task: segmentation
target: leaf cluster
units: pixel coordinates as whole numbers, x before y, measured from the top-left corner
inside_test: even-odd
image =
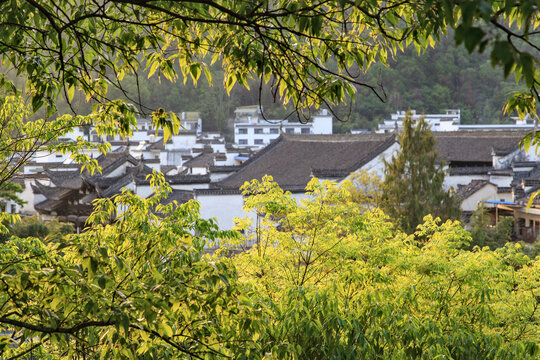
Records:
[[[538,341],[540,326],[537,319],[540,292],[539,262],[530,260],[516,244],[507,244],[496,251],[477,247],[472,251],[466,250],[472,241],[471,234],[457,222],[443,222],[428,215],[411,236],[395,230],[393,225],[379,210],[349,213],[345,221],[342,216],[344,209],[350,209],[342,201],[327,203],[326,209],[320,210],[319,205],[335,196],[335,184],[312,181],[307,188],[314,191],[310,199],[295,200],[267,177],[262,182],[254,181],[245,184],[247,209],[253,210],[251,232],[245,231],[248,241],[256,234],[261,240],[245,253],[231,259],[231,263],[238,264],[240,280],[248,288],[255,286],[257,290],[254,295],[263,306],[266,324],[256,336],[259,353],[271,358],[372,358],[395,359],[470,358],[502,359],[515,358],[534,359],[540,352]],[[301,283],[296,280],[311,266],[315,276]],[[318,255],[315,262],[297,261],[310,252]],[[314,227],[324,236],[315,238]]]

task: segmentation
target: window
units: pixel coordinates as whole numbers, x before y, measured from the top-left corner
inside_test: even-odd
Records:
[[[16,206],[15,204],[11,204],[11,213],[14,214],[16,213]]]
[[[286,128],[285,132],[288,134],[294,134],[294,128]]]
[[[279,129],[275,128],[270,128],[270,134],[277,134],[279,133]]]
[[[63,156],[61,153],[60,154],[56,154],[55,157],[58,158],[62,158]]]
[[[302,134],[310,134],[310,129],[308,128],[302,128],[301,131]]]
[[[238,130],[238,134],[247,134],[248,132],[247,133],[247,128],[239,128]]]
[[[263,129],[261,128],[255,128],[254,131],[255,134],[263,134]]]
[[[255,145],[263,145],[263,140],[261,139],[255,139],[254,142]]]
[[[241,145],[247,145],[248,142],[247,139],[239,139],[239,142],[237,142]]]

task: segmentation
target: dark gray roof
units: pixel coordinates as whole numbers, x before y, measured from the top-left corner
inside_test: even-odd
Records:
[[[233,172],[237,171],[242,167],[239,165],[223,165],[219,166],[210,166],[209,169],[211,173],[221,173],[225,172],[225,173],[229,172]]]
[[[272,175],[276,182],[285,188],[303,188],[311,178],[313,169],[320,171],[326,170],[346,174],[356,170],[392,145],[395,141],[395,137],[391,134],[363,134],[353,135],[349,134],[337,135],[297,135],[283,134],[250,159],[245,162],[240,170],[220,182],[214,184],[214,188],[227,189],[238,189],[244,182],[254,179],[261,179],[265,174]]]
[[[214,158],[215,158],[217,154],[213,153],[205,152],[203,152],[182,164],[182,166],[191,168],[196,167],[208,167],[212,165],[214,165]]]
[[[65,205],[63,201],[59,200],[47,199],[43,201],[34,205],[34,208],[40,212],[49,213],[56,210]]]
[[[490,175],[507,176],[513,176],[513,170],[511,169],[494,169],[490,171]]]
[[[48,169],[53,170],[60,169],[57,171],[66,171],[70,169],[75,169],[79,168],[79,164],[75,163],[65,164],[61,162],[39,162],[31,161],[33,162],[28,162],[27,165],[36,166],[40,166],[44,169]]]
[[[531,186],[539,186],[540,184],[540,179],[536,178],[528,178],[523,180],[524,186],[530,187]]]
[[[209,174],[201,175],[195,175],[177,174],[179,175],[175,175],[165,176],[166,181],[170,184],[174,185],[175,184],[192,184],[209,183],[210,181],[210,176]]]
[[[508,130],[476,131],[469,131],[445,132],[434,132],[436,140],[436,146],[438,150],[440,159],[442,158],[446,163],[457,162],[477,162],[492,163],[492,152],[501,153],[507,153],[519,149],[519,142],[527,132],[523,131]]]
[[[177,170],[177,166],[173,165],[162,165],[161,164],[160,169],[163,174],[167,174],[169,171],[173,170]]]
[[[467,167],[451,167],[449,170],[449,175],[453,176],[460,175],[488,175],[493,169],[492,167],[484,166],[471,166]]]
[[[537,162],[535,161],[516,161],[512,164],[514,168],[523,167],[533,167],[537,165]]]
[[[168,204],[172,202],[172,201],[176,201],[179,205],[185,203],[194,198],[194,193],[193,191],[185,190],[178,190],[174,189],[169,195],[167,198],[161,201],[162,204]]]
[[[164,144],[163,139],[161,139],[159,140],[154,142],[150,144],[147,148],[149,150],[164,150],[165,148]]]
[[[30,184],[35,194],[40,194],[44,195],[48,199],[55,200],[59,200],[64,198],[70,194],[74,190],[69,188],[57,187],[53,187],[42,184],[39,180],[36,180],[34,184]]]
[[[53,171],[45,170],[46,175],[48,176],[52,183],[58,187],[73,189],[80,189],[83,183],[83,179],[79,170],[66,172],[64,171]]]
[[[540,185],[539,185],[532,187],[526,191],[525,191],[521,188],[515,188],[514,193],[514,201],[518,203],[522,203],[526,204],[529,200],[531,195],[535,192],[539,190],[540,190]],[[536,196],[533,200],[532,204],[536,205],[540,205],[540,197]]]

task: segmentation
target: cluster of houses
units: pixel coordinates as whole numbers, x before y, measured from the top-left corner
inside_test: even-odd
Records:
[[[152,190],[146,177],[154,169],[163,172],[173,191],[168,201],[186,202],[192,199],[199,200],[202,218],[215,218],[222,229],[231,229],[235,217],[246,216],[242,209],[244,199],[239,189],[247,181],[269,174],[284,188],[299,198],[306,196],[304,188],[312,177],[342,182],[353,172],[365,170],[384,177],[383,159],[389,159],[399,148],[396,134],[401,124],[401,112],[381,126],[377,132],[349,134],[332,134],[332,117],[324,110],[313,116],[313,120],[305,124],[282,121],[266,122],[258,106],[238,108],[235,113],[234,134],[235,143],[227,144],[222,134],[201,132],[202,122],[198,113],[182,113],[181,117],[185,130],[165,141],[148,119],[139,119],[137,131],[130,140],[97,137],[91,128],[80,129],[63,141],[74,141],[79,135],[96,142],[109,141],[112,150],[105,155],[91,153],[103,170],[101,174],[89,174],[62,154],[36,153],[17,180],[25,191],[20,195],[27,203],[21,207],[13,203],[7,204],[6,211],[29,215],[40,213],[45,219],[55,217],[62,221],[70,222],[81,228],[92,210],[92,201],[98,198],[109,197],[119,193],[126,188],[143,197],[151,196]],[[462,209],[465,215],[469,214],[481,204],[493,210],[494,222],[502,215],[513,216],[516,236],[521,239],[532,241],[540,234],[540,203],[536,203],[527,211],[528,196],[540,188],[540,159],[532,149],[526,153],[518,143],[533,125],[525,122],[514,126],[491,126],[463,128],[459,124],[459,110],[449,110],[446,114],[430,115],[440,161],[445,163],[448,171],[444,186],[455,188],[462,199]]]

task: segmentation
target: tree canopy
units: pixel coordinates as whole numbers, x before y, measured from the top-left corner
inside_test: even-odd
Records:
[[[27,90],[31,96],[34,110],[44,105],[53,112],[56,98],[62,93],[68,100],[72,100],[76,90],[81,90],[90,99],[97,102],[106,101],[108,86],[119,86],[124,77],[146,67],[150,73],[174,80],[179,76],[173,65],[178,64],[185,82],[189,76],[195,83],[203,73],[209,82],[213,81],[208,63],[220,62],[225,72],[224,85],[229,91],[235,83],[248,87],[248,79],[269,82],[276,97],[285,103],[292,102],[299,111],[323,104],[338,104],[348,96],[354,98],[358,87],[367,87],[385,100],[385,92],[375,84],[363,81],[362,72],[375,62],[385,63],[400,49],[412,43],[420,50],[436,43],[447,28],[453,28],[456,44],[464,44],[469,51],[489,49],[492,63],[503,68],[505,75],[513,73],[527,85],[527,92],[521,94],[510,106],[530,106],[537,97],[539,48],[536,40],[539,12],[536,0],[502,1],[469,0],[460,2],[450,0],[426,1],[372,1],[356,2],[344,0],[297,2],[285,1],[130,1],[106,0],[101,2],[64,0],[46,3],[29,0],[16,0],[0,4],[3,33],[0,51],[5,65],[28,77]],[[134,92],[129,98],[137,102],[138,96]]]
[[[149,1],[127,0],[38,2],[34,0],[16,0],[0,2],[0,23],[2,27],[0,46],[3,67],[26,79],[25,89],[18,88],[3,75],[0,84],[6,95],[0,119],[0,148],[4,149],[0,183],[7,181],[36,150],[45,147],[50,150],[72,152],[76,160],[94,166],[80,151],[91,144],[82,141],[67,148],[56,141],[75,126],[92,122],[101,134],[107,133],[128,136],[135,125],[135,103],[144,110],[155,110],[153,117],[155,127],[163,128],[166,136],[181,126],[175,114],[142,103],[138,85],[133,90],[122,86],[122,80],[128,75],[134,76],[137,84],[142,68],[152,77],[198,82],[202,75],[212,84],[212,64],[219,64],[223,71],[223,86],[230,92],[235,84],[246,87],[269,87],[275,99],[295,109],[301,119],[308,120],[312,110],[324,104],[331,110],[348,98],[355,99],[363,88],[386,100],[384,88],[364,75],[366,70],[375,63],[387,64],[397,53],[412,45],[419,51],[436,44],[450,28],[457,44],[463,44],[468,51],[489,51],[492,64],[502,68],[506,77],[511,73],[527,87],[508,100],[506,111],[535,116],[539,82],[538,9],[536,0],[502,1],[470,0],[459,2],[449,0],[427,1],[376,0],[361,2],[342,0],[295,2],[285,1]],[[60,116],[51,124],[59,97],[66,99],[76,114],[79,105],[74,94],[79,94],[92,104],[93,112],[89,117]],[[28,122],[28,115],[42,108],[47,110],[43,120]],[[110,87],[119,90],[127,101],[111,98]],[[30,102],[22,105],[13,95],[21,94],[21,89]],[[11,123],[9,112],[18,110],[15,123]]]
[[[512,243],[496,251],[484,249],[463,250],[471,238],[456,222],[439,223],[428,216],[413,235],[402,234],[378,209],[360,214],[347,189],[314,180],[307,189],[312,198],[301,205],[268,179],[246,185],[246,208],[259,211],[261,223],[244,222],[243,231],[254,235],[259,244],[237,259],[203,256],[205,244],[218,240],[237,246],[240,233],[219,231],[213,222],[199,218],[197,202],[161,204],[170,189],[162,176],[154,173],[150,180],[155,195],[144,200],[126,191],[111,199],[99,199],[83,234],[52,234],[44,239],[11,237],[0,249],[0,349],[2,357],[155,359],[170,358],[343,358],[534,358],[538,356],[539,261],[529,259]],[[27,104],[13,84],[2,77],[3,100],[0,109],[0,185],[7,182],[36,149],[71,152],[76,160],[96,167],[81,151],[91,143],[59,143],[58,138],[78,125],[92,122],[100,134],[110,133],[128,136],[136,121],[130,103],[110,98],[110,86],[122,90],[122,78],[145,67],[151,76],[198,81],[203,74],[211,83],[210,63],[219,63],[224,71],[224,86],[229,91],[236,84],[248,87],[250,79],[269,84],[276,98],[303,112],[324,104],[338,104],[364,86],[382,99],[386,97],[380,86],[364,81],[362,72],[375,62],[385,63],[399,50],[413,43],[420,51],[433,44],[450,27],[458,44],[463,43],[469,51],[490,49],[492,62],[525,83],[528,90],[514,97],[509,106],[534,114],[539,79],[537,34],[538,18],[537,0],[391,1],[218,1],[62,0],[56,1],[16,0],[0,2],[0,51],[4,67],[26,77]],[[66,116],[52,118],[59,96],[72,103],[78,90],[95,106],[90,117]],[[179,129],[178,119],[159,108],[154,114],[153,122],[169,132]],[[44,119],[29,121],[29,115],[42,107],[48,110]],[[137,91],[125,97],[139,103]]]
[[[425,216],[429,214],[444,220],[458,218],[460,212],[459,201],[455,193],[444,189],[445,167],[444,162],[438,163],[438,153],[435,147],[435,138],[426,121],[422,117],[414,123],[410,114],[404,118],[402,131],[397,138],[401,149],[388,161],[384,160],[385,172],[382,208],[396,223],[402,230],[408,233],[413,233]]]
[[[398,230],[379,209],[359,213],[356,194],[331,182],[314,179],[306,187],[308,198],[298,201],[269,178],[244,184],[245,208],[257,216],[238,220],[238,229],[244,230],[246,237],[235,231],[219,231],[213,222],[200,219],[197,202],[161,204],[170,188],[159,173],[150,178],[156,195],[144,200],[126,191],[112,199],[99,199],[88,228],[83,234],[52,234],[44,239],[11,237],[0,249],[0,353],[6,358],[75,359],[225,359],[312,359],[333,358],[430,359],[434,358],[535,359],[540,355],[538,312],[540,305],[540,258],[533,260],[521,253],[519,245],[510,243],[495,251],[477,246],[468,251],[472,236],[457,222],[440,222],[427,215],[414,234],[408,235]],[[219,243],[221,255],[245,245],[245,240],[254,240],[251,248],[234,257],[203,255],[204,245]],[[111,221],[118,208],[124,211]]]

